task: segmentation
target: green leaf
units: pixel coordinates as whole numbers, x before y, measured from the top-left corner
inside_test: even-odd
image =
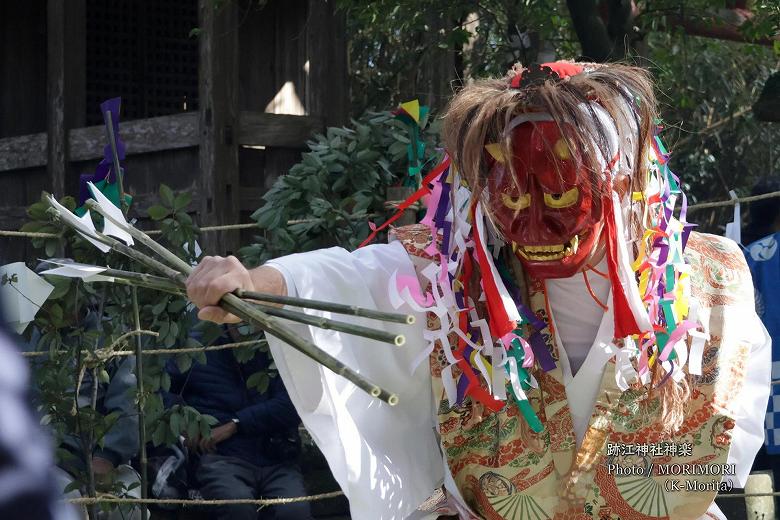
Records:
[[[177,413],[172,413],[170,417],[170,427],[171,433],[175,436],[180,435],[181,431],[181,416]]]
[[[70,291],[72,279],[59,276],[46,276],[46,279],[54,288],[51,294],[49,295],[48,300],[57,300],[61,298],[66,295]]]
[[[160,378],[160,388],[167,392],[170,391],[171,380],[169,374],[166,372],[162,372]]]
[[[148,213],[151,218],[156,221],[159,221],[167,217],[171,214],[171,211],[167,208],[163,206],[159,205],[154,205],[148,208]]]
[[[165,296],[163,299],[152,307],[152,314],[157,317],[165,311],[168,304],[169,299]],[[161,336],[162,334],[162,328],[161,330]]]
[[[194,439],[198,436],[199,432],[199,423],[197,420],[193,420],[189,419],[187,423],[187,427],[186,430],[188,439]]]
[[[53,303],[48,309],[48,314],[52,321],[55,325],[60,323],[63,319],[63,310],[61,306],[57,303]]]
[[[161,184],[160,187],[159,192],[161,199],[166,206],[173,208],[174,206],[174,194],[170,187],[165,184]]]
[[[179,211],[187,207],[193,198],[189,192],[182,192],[175,196],[173,207],[174,211]]]
[[[152,441],[154,445],[158,446],[164,444],[166,436],[167,424],[162,422],[160,422],[156,427],[152,435]]]
[[[185,373],[189,370],[192,365],[192,357],[187,354],[176,354],[175,360],[177,367],[181,373]]]
[[[261,371],[253,374],[248,378],[246,383],[248,388],[255,388],[261,394],[266,392],[270,383],[270,379],[267,372]]]
[[[187,301],[182,299],[178,299],[169,303],[167,307],[169,313],[173,313],[174,314],[179,313],[184,310],[187,304]]]

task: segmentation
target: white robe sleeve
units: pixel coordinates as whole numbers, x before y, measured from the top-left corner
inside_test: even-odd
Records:
[[[426,345],[423,335],[425,316],[418,313],[415,325],[401,325],[307,309],[308,314],[327,317],[404,334],[407,341],[403,347],[290,322],[284,322],[301,335],[383,388],[399,395],[399,403],[392,407],[368,395],[341,377],[336,375],[272,336],[268,337],[273,357],[290,396],[305,426],[326,458],[334,477],[349,500],[352,519],[403,520],[430,496],[443,479],[443,462],[435,433],[431,379],[426,363],[421,363],[414,373],[410,372],[413,359]],[[389,311],[394,311],[389,298],[388,281],[393,273],[416,276],[410,258],[400,243],[367,246],[350,254],[340,247],[283,257],[266,264],[277,269],[284,275],[290,295]],[[401,307],[398,312],[414,314],[411,308]]]
[[[736,465],[735,476],[724,475],[724,480],[731,478],[735,487],[744,488],[754,460],[757,453],[764,441],[765,430],[764,425],[768,401],[771,389],[771,374],[772,358],[771,339],[763,324],[755,313],[751,311],[751,315],[746,321],[741,323],[749,334],[752,345],[745,369],[745,378],[738,402],[739,409],[731,435],[731,442],[727,462]]]

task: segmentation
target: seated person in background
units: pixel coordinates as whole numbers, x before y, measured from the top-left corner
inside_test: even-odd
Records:
[[[206,365],[196,363],[185,373],[180,372],[172,359],[165,368],[171,376],[171,389],[166,398],[166,405],[185,404],[216,418],[219,424],[211,430],[211,439],[188,439],[188,447],[201,454],[195,475],[205,499],[243,499],[306,496],[302,474],[296,462],[300,449],[300,440],[297,429],[300,421],[280,377],[271,377],[267,390],[262,393],[247,387],[247,380],[253,373],[269,370],[270,356],[260,351],[246,363],[239,363],[230,349],[206,352],[207,361]],[[253,504],[221,506],[215,518],[237,520],[263,518],[279,520],[303,520],[312,519],[308,502],[300,502],[260,509]]]
[[[750,222],[742,234],[744,243],[749,244],[746,249],[747,263],[751,271],[755,288],[756,310],[772,339],[772,380],[780,380],[780,292],[777,287],[780,276],[780,254],[777,249],[780,238],[780,206],[777,198],[769,198],[752,202],[749,206]],[[780,396],[780,385],[773,385],[768,403],[765,425],[766,433],[764,446],[759,452],[753,469],[772,469],[776,488],[780,480],[780,406],[775,404],[775,399]],[[780,191],[780,178],[763,178],[755,185],[751,194],[756,195]]]
[[[91,463],[98,491],[115,492],[130,498],[140,498],[140,475],[128,464],[139,453],[139,431],[137,405],[135,400],[137,379],[134,372],[135,356],[124,356],[111,359],[103,366],[108,374],[108,382],[98,382],[96,409],[103,417],[115,412],[119,417],[100,439],[96,439],[91,456]],[[90,448],[84,446],[85,439],[72,432],[59,439],[60,446],[72,456],[59,461],[55,474],[60,493],[76,479],[88,481],[85,453]],[[94,384],[91,370],[86,370],[78,390],[77,404],[80,409],[91,408]],[[100,518],[129,520],[140,518],[141,508],[134,506],[121,506]],[[86,330],[98,329],[97,311],[88,308],[82,322]],[[29,350],[37,350],[42,333],[34,327],[29,340],[23,347]],[[79,498],[82,492],[76,489],[66,493],[66,498]],[[51,267],[47,264],[39,264],[37,271]],[[85,508],[80,507],[82,518],[87,518]],[[75,388],[66,393],[72,396]],[[31,363],[35,367],[35,357]]]
[[[118,485],[122,495],[133,498],[140,498],[140,474],[128,464],[139,453],[139,431],[137,410],[135,402],[136,378],[134,371],[135,356],[127,356],[114,359],[105,364],[105,368],[109,375],[108,383],[98,382],[97,397],[97,411],[105,416],[116,411],[120,416],[103,437],[102,444],[95,447],[92,454],[92,466],[98,490],[110,490]],[[60,462],[58,480],[61,484],[60,489],[65,489],[73,480],[74,476],[85,474],[86,469],[82,454],[83,450],[81,439],[75,435],[68,435],[62,439],[62,446],[75,456]],[[90,407],[94,381],[91,376],[91,372],[87,369],[79,390],[78,407]],[[103,518],[113,520],[133,520],[142,518],[140,508],[123,506],[115,509]],[[77,490],[66,495],[71,498],[81,496]]]

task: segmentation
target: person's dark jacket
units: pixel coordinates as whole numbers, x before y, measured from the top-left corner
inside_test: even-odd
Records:
[[[259,353],[247,363],[238,363],[231,349],[206,352],[207,364],[194,363],[189,371],[181,373],[172,359],[167,363],[166,369],[171,377],[171,390],[165,397],[167,407],[177,403],[191,406],[201,413],[214,416],[222,425],[234,418],[240,419],[236,435],[216,446],[216,454],[236,457],[258,466],[263,466],[289,461],[297,457],[300,441],[297,430],[300,420],[279,376],[271,377],[268,389],[263,394],[247,387],[247,380],[254,373],[267,369],[270,363],[268,354]]]
[[[104,366],[109,376],[109,383],[98,383],[97,394],[97,410],[103,417],[111,413],[118,413],[118,418],[111,428],[105,432],[101,444],[97,446],[92,454],[108,460],[115,466],[126,463],[138,454],[139,444],[139,436],[137,407],[135,400],[137,381],[135,374],[135,356],[125,356],[109,360]],[[79,387],[78,407],[89,407],[92,399],[94,382],[91,376],[91,371],[86,371]],[[77,434],[72,434],[62,437],[62,445],[76,455],[81,453],[81,442]],[[40,330],[32,329],[30,340],[22,345],[25,351],[39,351]],[[86,330],[97,330],[98,324],[96,312],[89,312],[82,321]],[[85,470],[80,454],[76,459],[70,460],[64,469],[71,472]]]

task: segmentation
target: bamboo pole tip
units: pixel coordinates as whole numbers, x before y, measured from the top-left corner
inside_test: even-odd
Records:
[[[394,340],[394,344],[398,347],[404,346],[405,342],[405,336],[400,334],[396,336]]]
[[[391,394],[387,401],[390,406],[395,406],[399,403],[399,398],[397,394]]]
[[[406,318],[406,324],[411,325],[413,325],[416,321],[416,317],[413,315],[407,315]]]

